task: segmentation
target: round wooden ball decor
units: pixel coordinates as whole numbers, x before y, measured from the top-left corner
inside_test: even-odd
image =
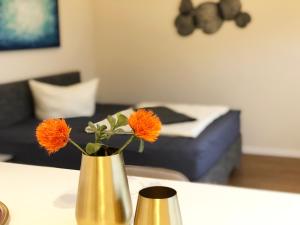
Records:
[[[175,24],[177,28],[178,33],[182,36],[186,36],[192,34],[195,29],[194,21],[193,20],[193,16],[191,15],[180,15],[176,18],[175,23]]]
[[[180,14],[187,15],[185,14],[190,14],[193,10],[194,9],[193,6],[193,2],[192,4],[191,0],[184,0],[186,1],[182,1],[179,8]]]
[[[251,16],[247,13],[243,12],[241,13],[240,13],[236,16],[235,21],[236,25],[241,28],[243,28],[247,26],[251,21]]]
[[[239,0],[220,0],[219,7],[220,5],[220,13],[223,19],[226,20],[234,20],[236,16],[240,13],[241,9],[241,1]]]
[[[194,18],[195,16],[195,22],[197,27],[203,30],[203,32],[208,34],[212,34],[218,31],[221,27],[223,23],[223,21],[218,12],[218,5],[214,3],[204,3],[195,9]]]
[[[181,0],[179,10],[179,14],[175,20],[175,24],[178,34],[182,36],[187,36],[193,33],[195,29],[200,29],[206,34],[213,34],[217,32],[221,28],[224,21],[234,21],[237,26],[241,28],[245,28],[251,21],[251,17],[249,13],[243,12],[241,11],[242,7],[241,0],[221,0],[217,3],[209,2],[204,2],[194,8],[193,4],[191,0]]]

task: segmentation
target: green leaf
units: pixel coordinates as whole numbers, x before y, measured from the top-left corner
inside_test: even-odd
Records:
[[[97,130],[97,126],[92,122],[88,122],[88,125],[89,131],[94,132],[98,131]]]
[[[115,130],[114,133],[118,134],[119,133],[124,133],[126,131],[123,129],[119,128]]]
[[[125,126],[128,124],[128,119],[125,115],[118,113],[117,116],[117,120],[116,127],[120,127]]]
[[[87,144],[85,149],[88,154],[91,155],[95,153],[100,149],[102,145],[99,143],[89,143]]]
[[[108,117],[107,115],[107,119],[110,125],[112,131],[115,127],[116,125],[116,120],[113,116],[109,115]]]
[[[109,134],[101,134],[103,135],[99,136],[98,140],[95,142],[100,143],[104,141],[108,141],[111,137],[113,135]]]
[[[102,137],[106,135],[105,131],[107,128],[107,126],[105,125],[97,125],[97,131],[95,133],[95,141],[96,143],[100,143],[101,139],[102,141],[103,139]]]
[[[108,134],[103,134],[105,135],[102,135],[100,139],[101,141],[105,140],[109,140],[110,139],[112,135]]]
[[[141,153],[145,152],[144,151],[144,141],[142,140],[140,140],[139,148],[138,152]]]
[[[106,125],[102,125],[96,128],[101,132],[107,129],[107,126]]]
[[[102,134],[100,130],[97,130],[95,133],[95,142],[98,143],[101,139]]]

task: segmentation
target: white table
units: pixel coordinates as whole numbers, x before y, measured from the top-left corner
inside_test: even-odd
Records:
[[[138,190],[145,186],[158,185],[163,185],[175,188],[178,192],[179,200],[183,218],[184,225],[276,225],[300,225],[300,195],[275,192],[253,190],[221,186],[180,182],[142,178],[130,177],[129,181],[135,207]],[[20,165],[5,163],[0,163],[0,200],[4,202],[10,209],[11,219],[10,225],[76,225],[74,211],[79,171],[52,168]]]

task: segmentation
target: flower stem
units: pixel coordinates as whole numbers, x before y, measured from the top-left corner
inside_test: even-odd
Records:
[[[134,133],[132,132],[117,132],[109,131],[105,131],[106,134],[115,135],[113,134],[126,135],[131,135]]]
[[[123,152],[124,149],[131,143],[135,136],[133,134],[125,143],[116,153],[119,154],[122,152]]]
[[[83,149],[76,143],[71,139],[69,137],[69,142],[72,144],[83,153],[83,154],[88,155],[85,151],[84,149]]]

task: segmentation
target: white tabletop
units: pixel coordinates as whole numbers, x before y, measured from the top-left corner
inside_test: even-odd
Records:
[[[176,189],[178,193],[183,220],[183,225],[265,225],[269,224],[276,225],[300,225],[300,195],[275,192],[253,190],[221,186],[151,179],[145,178],[129,177],[129,181],[133,200],[135,206],[138,190],[146,186],[159,185],[169,186]],[[76,225],[74,210],[78,180],[79,171],[42,167],[20,165],[4,163],[0,163],[0,201],[3,201],[8,207],[10,211],[11,217],[10,225]]]

